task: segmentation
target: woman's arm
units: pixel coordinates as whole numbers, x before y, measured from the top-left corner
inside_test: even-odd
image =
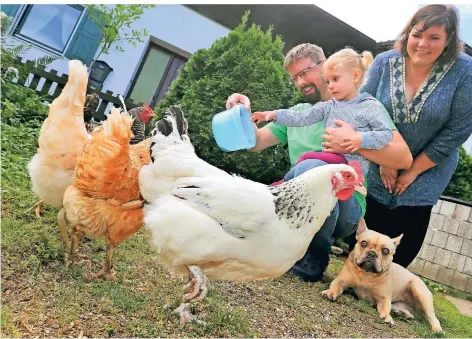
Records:
[[[471,100],[472,96],[472,61],[470,67],[463,73],[462,78],[458,86],[452,99],[451,110],[447,122],[423,150],[429,159],[436,164],[440,163],[469,138],[472,133],[472,104]]]

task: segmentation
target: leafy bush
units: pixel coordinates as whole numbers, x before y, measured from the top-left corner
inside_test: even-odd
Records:
[[[42,98],[32,89],[26,88],[20,85],[25,82],[33,68],[43,68],[48,64],[57,59],[57,57],[47,55],[35,60],[31,63],[19,64],[18,61],[22,56],[31,46],[30,44],[13,44],[9,39],[8,31],[11,24],[11,18],[0,12],[1,42],[1,88],[2,93],[1,102],[2,122],[12,125],[32,120],[38,120],[42,121],[47,115],[47,106],[43,104]],[[16,78],[17,84],[11,82]]]
[[[249,28],[246,28],[249,12],[243,16],[241,24],[226,36],[217,40],[210,48],[197,51],[188,61],[170,87],[165,97],[157,106],[158,111],[174,104],[180,105],[186,114],[189,122],[189,133],[198,155],[206,161],[228,172],[236,173],[253,180],[266,183],[281,179],[290,167],[287,152],[281,147],[271,148],[261,153],[253,153],[246,151],[223,153],[217,146],[211,131],[211,122],[213,115],[224,110],[227,97],[235,92],[244,94],[251,98],[252,111],[289,107],[299,98],[297,90],[289,84],[289,78],[283,67],[283,40],[278,36],[273,38],[271,27],[264,33],[259,26],[253,25]]]
[[[458,165],[452,177],[452,178],[443,195],[459,199],[466,201],[472,201],[472,157],[467,153],[463,147],[461,147],[460,152]]]
[[[7,81],[2,87],[1,107],[2,117],[1,115],[2,122],[12,125],[33,120],[43,121],[47,117],[48,111],[48,107],[43,102],[42,98],[33,90]]]

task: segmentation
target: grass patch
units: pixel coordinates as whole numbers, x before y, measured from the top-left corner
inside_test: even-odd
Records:
[[[14,127],[2,125],[2,290],[1,337],[63,337],[83,335],[89,337],[418,337],[431,336],[428,323],[423,320],[408,321],[395,318],[396,324],[392,330],[380,320],[374,307],[348,294],[342,295],[336,303],[322,299],[318,293],[327,288],[343,265],[343,258],[332,257],[325,281],[317,283],[303,283],[289,273],[277,279],[241,284],[223,281],[210,281],[208,297],[201,303],[193,306],[193,310],[206,324],[191,324],[180,330],[178,316],[172,312],[179,305],[182,294],[183,281],[169,274],[159,263],[151,247],[146,233],[143,229],[118,246],[114,254],[114,265],[118,272],[119,281],[111,282],[102,280],[86,281],[82,275],[97,272],[106,258],[104,240],[81,239],[76,267],[66,268],[63,263],[64,255],[56,218],[57,211],[50,207],[44,208],[42,218],[37,220],[32,213],[26,215],[22,212],[38,200],[32,193],[26,167],[37,148],[38,127],[33,125]],[[438,317],[448,337],[471,337],[472,319],[461,315],[449,301],[433,289]]]

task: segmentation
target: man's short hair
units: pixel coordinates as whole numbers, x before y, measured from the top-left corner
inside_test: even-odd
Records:
[[[302,58],[309,58],[315,63],[326,59],[322,48],[314,44],[305,43],[296,46],[289,51],[286,56],[284,62],[284,67],[285,69],[295,60]]]

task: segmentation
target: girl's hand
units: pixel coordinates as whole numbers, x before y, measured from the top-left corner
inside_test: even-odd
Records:
[[[362,144],[362,135],[360,132],[356,132],[355,134],[349,137],[345,137],[343,138],[344,142],[340,146],[345,148],[347,152],[351,153],[355,153],[359,151],[360,148],[361,150]]]
[[[265,111],[263,112],[255,112],[251,117],[251,121],[256,123],[257,124],[261,122],[263,122],[277,119],[277,113],[274,111]]]
[[[403,171],[402,172],[399,177],[398,175],[397,181],[395,186],[395,190],[394,194],[396,195],[400,195],[404,193],[408,186],[412,184],[417,177],[418,174],[410,169]]]
[[[380,166],[380,176],[385,188],[389,190],[390,193],[392,193],[394,188],[395,188],[397,181],[398,174],[398,170]]]

